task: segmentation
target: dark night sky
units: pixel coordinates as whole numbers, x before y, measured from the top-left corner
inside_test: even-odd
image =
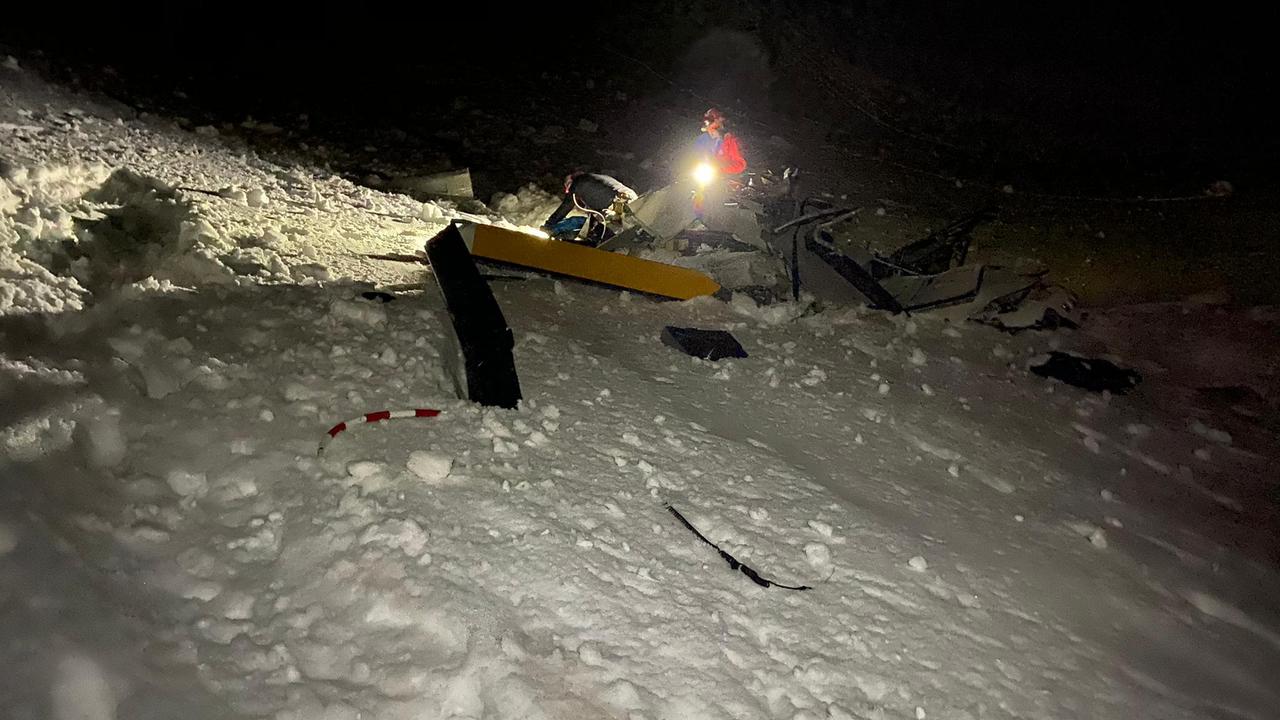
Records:
[[[0,40],[21,49],[39,48],[71,65],[113,64],[130,83],[145,77],[164,93],[178,85],[227,112],[269,109],[339,111],[357,117],[364,106],[387,112],[384,99],[413,87],[442,91],[477,78],[535,78],[543,72],[584,67],[609,71],[619,60],[598,47],[615,46],[665,72],[676,70],[690,43],[717,26],[745,31],[758,39],[780,71],[775,83],[802,87],[806,78],[787,74],[785,58],[803,50],[853,62],[907,91],[917,104],[915,125],[936,134],[963,132],[994,116],[1004,123],[991,132],[1053,137],[1066,146],[1077,137],[1101,154],[1135,152],[1193,155],[1225,165],[1268,165],[1276,154],[1269,108],[1276,77],[1268,47],[1277,11],[1249,13],[1207,5],[1180,10],[1140,3],[909,3],[874,0],[855,2],[731,2],[687,0],[631,5],[610,16],[588,20],[567,10],[537,7],[453,16],[433,3],[404,8],[306,7],[289,16],[230,4],[191,3],[92,11],[61,22],[28,9],[0,31]],[[943,114],[974,120],[970,125],[941,122]],[[961,145],[970,138],[948,137]]]

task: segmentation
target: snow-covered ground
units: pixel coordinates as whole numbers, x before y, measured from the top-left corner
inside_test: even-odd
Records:
[[[1105,344],[1138,336],[1173,347],[1151,308],[1100,315],[1094,336],[1000,332],[850,308],[760,307],[747,298],[667,303],[542,277],[493,283],[513,330],[525,401],[514,411],[483,409],[458,399],[446,369],[447,321],[422,267],[365,259],[364,253],[414,253],[455,211],[352,185],[309,163],[260,156],[238,138],[195,131],[67,94],[8,64],[0,72],[0,709],[11,718],[649,718],[1266,718],[1280,716],[1280,618],[1276,542],[1276,434],[1221,405],[1197,405],[1196,377],[1162,370],[1148,346]],[[1151,378],[1130,397],[1091,395],[1029,374],[1029,359],[1056,346],[1116,351]],[[684,357],[658,342],[665,324],[731,329],[751,357],[715,363]],[[807,593],[760,587],[731,569],[666,511],[668,503],[733,555],[778,582],[813,585]],[[1235,368],[1219,386],[1250,387],[1265,408],[1277,389],[1275,365],[1216,359]],[[433,406],[441,416],[356,425],[316,452],[329,426],[367,411]],[[544,198],[530,191],[494,204],[518,225],[538,218]],[[360,297],[370,285],[406,287],[386,305]],[[1246,319],[1275,337],[1276,312],[1256,309]]]

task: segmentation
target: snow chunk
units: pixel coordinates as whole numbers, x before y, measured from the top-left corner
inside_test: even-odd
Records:
[[[375,461],[363,460],[350,462],[346,468],[349,475],[355,478],[361,479],[369,477],[382,472],[386,469],[386,465]]]
[[[927,362],[927,355],[919,348],[914,348],[909,359],[911,363],[916,366],[924,366]]]
[[[817,520],[812,520],[808,522],[808,526],[816,532],[827,538],[831,538],[833,535],[833,529],[830,524]]]
[[[301,642],[288,645],[290,651],[297,660],[298,668],[306,678],[321,680],[350,680],[353,672],[353,662],[359,654],[359,649],[350,645],[332,645],[313,642]]]
[[[118,410],[110,409],[95,417],[84,420],[78,425],[82,430],[87,457],[91,466],[100,469],[115,467],[125,459],[127,444],[120,426]]]
[[[908,565],[913,571],[922,573],[928,570],[928,562],[921,556],[914,556],[909,560]]]
[[[0,316],[27,314],[55,314],[82,309],[88,293],[76,278],[55,275],[39,264],[14,252],[0,241]]]
[[[19,538],[18,532],[10,525],[0,522],[0,557],[5,556],[16,548],[18,544]]]
[[[445,217],[444,209],[434,203],[427,202],[423,204],[419,214],[420,219],[427,222],[435,222],[442,221]]]
[[[287,238],[284,234],[275,229],[267,228],[258,239],[257,237],[255,244],[260,247],[273,250],[278,250],[286,244]]]
[[[1232,445],[1232,436],[1227,432],[1208,427],[1198,420],[1191,423],[1191,429],[1195,434],[1217,443],[1225,445]]]
[[[232,469],[218,476],[210,483],[211,497],[215,502],[227,504],[255,496],[260,492],[255,477],[255,467],[241,467]]]
[[[383,463],[367,460],[350,462],[347,466],[347,471],[352,481],[350,484],[359,486],[365,494],[377,492],[387,487],[390,482],[387,472],[389,468]]]
[[[377,543],[393,549],[398,549],[412,557],[418,557],[422,554],[429,540],[429,535],[417,522],[411,519],[393,519],[369,527],[361,534],[360,541],[362,545]]]
[[[317,393],[312,390],[304,384],[297,382],[292,382],[287,384],[283,390],[283,397],[290,402],[297,402],[309,400],[316,397]]]
[[[329,306],[329,315],[337,320],[353,324],[372,326],[384,325],[387,319],[387,313],[380,305],[364,302],[356,302],[344,299],[334,299]]]
[[[817,367],[813,367],[809,372],[807,376],[801,380],[801,383],[807,386],[815,386],[827,380],[827,374],[821,369]]]
[[[831,564],[831,556],[829,548],[825,545],[821,543],[810,543],[805,545],[804,550],[806,556],[810,564],[816,567],[821,567]]]
[[[428,484],[438,484],[448,477],[452,469],[453,459],[447,455],[426,451],[412,451],[406,465],[409,471]]]
[[[106,672],[97,662],[82,654],[72,654],[64,657],[57,664],[50,690],[50,702],[54,720],[114,720],[118,701]]]
[[[184,498],[204,496],[208,486],[205,473],[194,473],[180,469],[170,470],[166,477],[166,481],[170,488],[178,495]]]
[[[561,198],[550,194],[531,183],[518,190],[516,194],[496,193],[491,200],[490,207],[509,222],[517,226],[538,227],[560,203]]]
[[[1126,425],[1126,432],[1135,437],[1141,438],[1149,436],[1151,432],[1151,428],[1145,425],[1136,423]]]
[[[0,178],[0,216],[15,214],[22,203],[21,198],[11,190],[9,184],[2,178]]]
[[[10,458],[20,461],[31,461],[63,449],[72,444],[76,422],[59,417],[46,417],[29,418],[5,428],[0,428],[0,450]]]
[[[260,188],[255,188],[246,193],[245,201],[249,207],[258,208],[263,207],[269,204],[268,198],[265,192]]]
[[[220,601],[223,607],[222,616],[229,620],[250,620],[253,616],[253,607],[255,600],[254,596],[239,591],[225,594]]]
[[[220,196],[235,203],[242,204],[247,204],[247,193],[241,189],[233,187],[224,187],[218,191]]]
[[[1203,614],[1255,634],[1260,638],[1268,641],[1277,648],[1280,648],[1280,633],[1276,632],[1238,608],[1216,597],[1197,590],[1184,591],[1184,596],[1189,603]]]
[[[997,491],[1003,494],[1012,494],[1017,489],[1014,485],[1005,479],[978,467],[968,467],[967,470],[980,482]]]
[[[222,585],[214,581],[202,580],[187,580],[176,588],[178,595],[184,599],[208,602],[216,598],[222,591]]]
[[[1088,539],[1091,544],[1096,548],[1100,550],[1105,550],[1108,546],[1106,536],[1103,529],[1086,522],[1071,522],[1067,525],[1077,534]]]

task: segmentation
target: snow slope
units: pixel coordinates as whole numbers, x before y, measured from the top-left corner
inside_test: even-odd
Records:
[[[457,399],[447,368],[447,319],[421,268],[359,258],[368,252],[414,252],[454,211],[351,185],[301,161],[260,155],[235,138],[194,132],[69,95],[11,67],[0,71],[0,448],[0,706],[13,718],[271,717],[276,718],[1273,718],[1280,712],[1273,676],[1280,658],[1274,464],[1280,448],[1266,429],[1229,432],[1222,417],[1177,412],[1140,393],[1123,398],[1091,395],[1030,375],[1029,358],[1084,338],[950,326],[929,317],[892,318],[864,310],[709,300],[667,303],[539,277],[493,283],[513,330],[525,401],[516,411],[483,409]],[[664,324],[731,329],[751,357],[713,364],[679,355],[657,340]],[[808,593],[762,588],[730,569],[665,510],[669,502],[715,542],[771,579],[815,586]],[[327,427],[365,411],[437,407],[441,416],[353,426],[316,455]],[[368,283],[407,287],[386,305],[359,297]],[[537,199],[529,191],[505,203],[519,224]]]

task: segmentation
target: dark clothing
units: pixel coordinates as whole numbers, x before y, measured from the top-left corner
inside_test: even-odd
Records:
[[[603,213],[609,209],[619,197],[631,200],[637,197],[636,192],[610,176],[593,173],[585,173],[575,177],[560,206],[553,212],[543,227],[552,226],[564,219],[568,214],[578,207]]]

